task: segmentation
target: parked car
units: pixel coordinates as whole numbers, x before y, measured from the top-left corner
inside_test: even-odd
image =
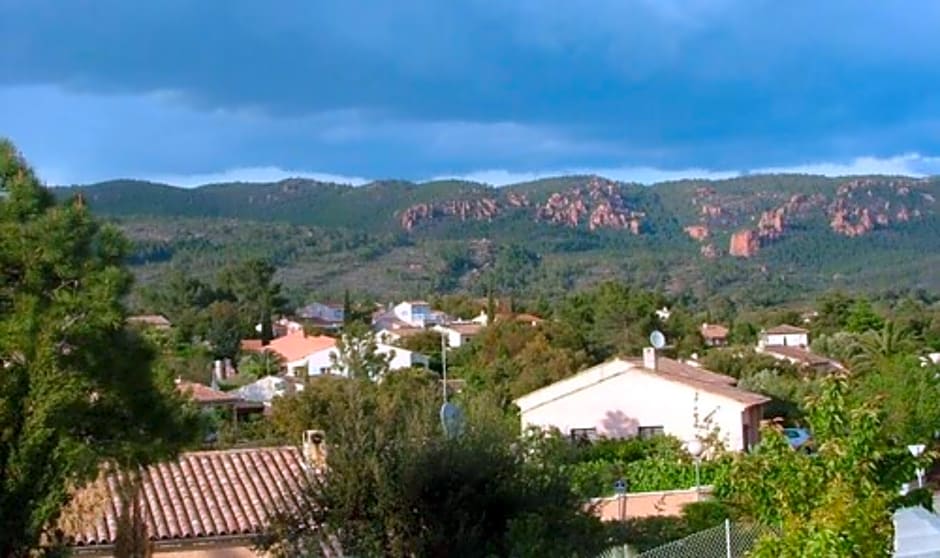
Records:
[[[800,450],[809,451],[811,446],[812,438],[808,430],[796,427],[790,427],[782,429],[790,445],[793,449]]]

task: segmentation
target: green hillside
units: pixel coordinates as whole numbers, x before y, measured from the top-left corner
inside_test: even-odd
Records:
[[[451,179],[421,184],[386,180],[356,187],[296,179],[264,184],[217,184],[190,189],[126,180],[53,190],[59,197],[80,194],[95,212],[113,218],[137,245],[134,262],[142,284],[155,281],[173,265],[194,274],[210,274],[228,261],[253,255],[273,259],[289,292],[300,301],[315,295],[334,296],[348,287],[380,297],[428,294],[432,291],[483,291],[491,284],[525,298],[550,297],[605,279],[624,279],[706,303],[720,297],[745,305],[780,304],[839,287],[874,291],[919,289],[940,290],[940,210],[938,181],[893,177],[830,178],[804,175],[764,175],[717,181],[685,180],[645,187],[586,176],[557,177],[499,188]],[[751,231],[748,258],[729,255],[732,234]]]

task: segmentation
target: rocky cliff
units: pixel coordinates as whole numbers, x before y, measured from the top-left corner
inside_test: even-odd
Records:
[[[586,225],[589,230],[607,229],[626,230],[633,234],[639,234],[645,213],[630,208],[623,196],[617,183],[599,178],[593,178],[584,185],[571,188],[565,191],[552,194],[546,202],[537,209],[536,220],[571,227]]]

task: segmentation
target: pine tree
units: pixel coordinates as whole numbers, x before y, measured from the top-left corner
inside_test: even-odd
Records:
[[[157,378],[150,370],[154,352],[137,333],[125,327],[126,313],[121,301],[129,291],[132,277],[124,267],[126,241],[113,229],[99,226],[82,203],[57,204],[8,142],[0,141],[0,380],[0,556],[24,557],[39,546],[42,533],[53,526],[74,485],[93,479],[104,461],[130,468],[169,456],[199,435],[194,418],[186,414],[169,378]]]

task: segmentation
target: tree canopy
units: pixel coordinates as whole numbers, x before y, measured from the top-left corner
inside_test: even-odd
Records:
[[[196,424],[173,393],[172,382],[151,372],[152,348],[138,333],[125,327],[125,310],[121,302],[131,286],[131,277],[124,265],[126,243],[114,229],[100,226],[90,215],[81,198],[59,205],[9,144],[0,141],[0,370],[0,511],[0,556],[25,556],[43,542],[43,534],[52,527],[72,488],[94,477],[103,460],[128,467],[168,457],[198,435]]]

